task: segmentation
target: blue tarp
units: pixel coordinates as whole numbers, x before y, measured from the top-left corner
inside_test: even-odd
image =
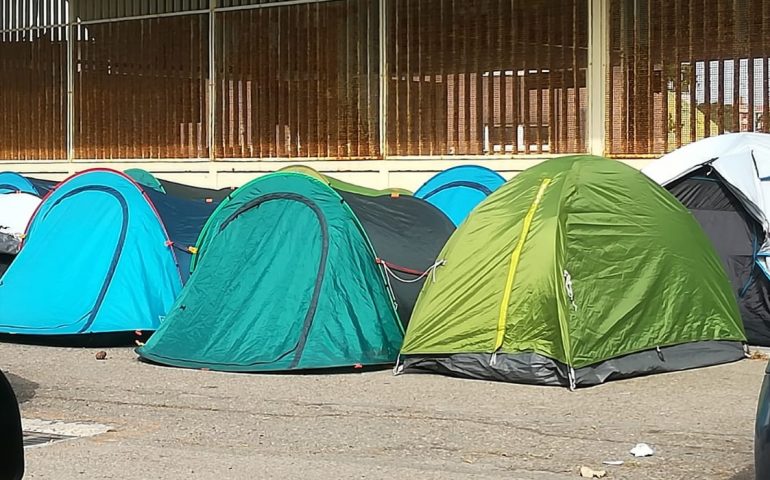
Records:
[[[186,244],[203,225],[205,212],[213,210],[214,205],[204,203],[182,206],[183,200],[168,198],[157,192],[144,193],[132,180],[120,173],[109,170],[92,170],[77,175],[62,183],[43,203],[32,221],[23,248],[0,282],[0,333],[58,335],[155,330],[173,303],[183,284],[175,253],[186,255],[170,246],[170,238]],[[193,212],[194,221],[187,224],[180,216],[185,212]],[[167,237],[160,215],[165,216],[169,233]],[[150,202],[151,198],[158,202],[157,211]]]
[[[420,187],[413,196],[424,199],[444,212],[457,227],[476,206],[505,182],[504,178],[496,172],[485,167],[470,165],[465,165],[451,168],[437,174]]]

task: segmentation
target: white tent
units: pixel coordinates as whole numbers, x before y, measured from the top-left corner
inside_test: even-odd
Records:
[[[41,199],[36,196],[25,193],[9,193],[0,195],[0,233],[18,236],[24,233],[31,217],[41,202]]]
[[[736,133],[712,137],[690,144],[662,157],[642,170],[650,178],[661,185],[665,186],[705,166],[710,166],[719,176],[723,182],[738,199],[748,213],[752,215],[763,228],[765,240],[758,253],[764,260],[760,265],[770,277],[770,264],[766,256],[770,253],[770,134],[752,133]]]

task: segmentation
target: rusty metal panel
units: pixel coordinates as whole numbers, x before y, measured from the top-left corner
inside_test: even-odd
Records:
[[[67,5],[66,0],[1,0],[0,5],[0,127],[0,160],[47,160],[66,159],[67,79],[67,42],[66,37]]]
[[[76,158],[198,158],[208,156],[206,125],[206,85],[208,73],[208,14],[201,14],[83,25],[75,27],[74,142]]]
[[[588,22],[587,2],[580,0],[533,1],[505,0],[387,0],[388,153],[395,155],[507,155],[523,153],[554,153],[583,152],[586,148],[584,119],[587,106],[586,85]]]
[[[216,8],[231,8],[251,6],[270,6],[288,2],[295,3],[303,3],[296,0],[217,0]],[[317,3],[320,1],[329,1],[327,0],[308,0],[304,3]]]
[[[22,31],[0,33],[0,160],[47,160],[66,159],[67,78],[66,67],[66,27],[53,27]]]
[[[674,2],[662,0],[612,0],[610,6],[610,65],[608,70],[607,127],[609,153],[618,156],[659,155],[702,138],[727,132],[750,131],[770,132],[768,120],[770,67],[765,33],[770,33],[770,0],[735,1],[731,0],[685,0]]]
[[[85,22],[120,19],[122,18],[155,15],[164,15],[194,11],[209,10],[209,0],[176,0],[172,1],[144,0],[68,0],[73,2],[75,17],[74,22]]]
[[[220,158],[315,157],[344,158],[363,158],[380,156],[378,138],[379,98],[379,57],[377,44],[378,8],[376,0],[342,0],[219,12],[217,16],[215,47],[216,68],[215,155]]]

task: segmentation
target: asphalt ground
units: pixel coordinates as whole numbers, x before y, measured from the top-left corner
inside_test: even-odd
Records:
[[[766,361],[750,360],[705,369],[626,380],[572,392],[566,389],[474,381],[430,375],[393,375],[390,370],[361,373],[321,375],[275,375],[233,374],[162,367],[139,362],[131,348],[109,349],[105,360],[95,359],[96,350],[0,344],[0,364],[15,387],[27,425],[53,421],[78,426],[104,426],[103,433],[27,448],[27,478],[44,479],[395,479],[466,479],[557,480],[578,478],[579,466],[608,471],[608,479],[753,479],[753,425],[757,398]],[[652,457],[635,459],[628,452],[638,441],[650,444],[656,452]],[[623,466],[602,466],[605,460],[623,460]]]

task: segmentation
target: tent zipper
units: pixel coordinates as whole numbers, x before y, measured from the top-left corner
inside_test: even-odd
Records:
[[[524,244],[531,228],[535,213],[543,198],[545,191],[553,179],[547,178],[542,181],[535,197],[528,210],[523,222],[521,234],[511,255],[505,287],[499,313],[496,337],[492,355],[490,361],[490,365],[496,365],[497,354],[503,344],[505,333],[507,313],[511,294],[511,290],[514,284],[515,276]]]

